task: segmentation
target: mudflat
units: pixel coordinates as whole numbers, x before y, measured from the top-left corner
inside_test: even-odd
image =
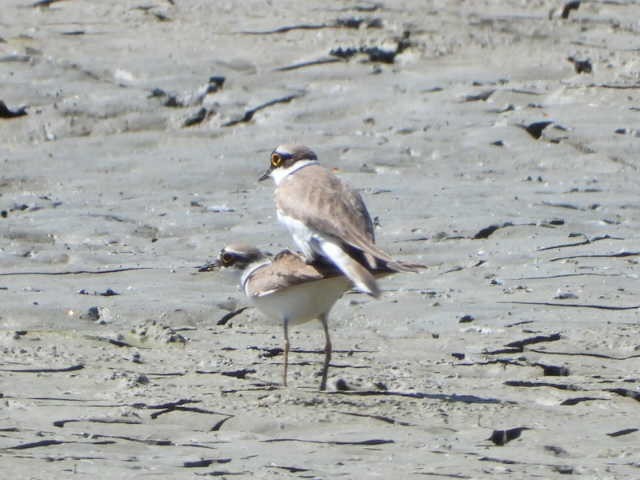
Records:
[[[572,474],[588,478],[633,478],[640,474],[640,342],[638,334],[640,297],[639,90],[640,5],[633,1],[554,2],[486,1],[296,2],[173,0],[89,2],[5,0],[0,19],[0,307],[0,469],[7,478],[340,478],[551,478]],[[288,387],[282,388],[282,329],[248,307],[234,280],[219,272],[198,272],[226,244],[238,240],[274,253],[295,245],[275,219],[272,182],[256,183],[276,145],[293,141],[311,146],[324,165],[361,191],[376,222],[378,244],[399,259],[430,267],[419,274],[400,274],[381,281],[382,299],[348,292],[330,315],[334,352],[327,392],[318,392],[323,342],[319,322],[293,328]]]

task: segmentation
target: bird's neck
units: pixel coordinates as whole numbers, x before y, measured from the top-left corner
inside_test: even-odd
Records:
[[[271,172],[271,175],[277,187],[285,178],[301,169],[309,166],[318,164],[318,160],[302,160],[298,161],[288,168],[284,168],[276,169]]]
[[[255,272],[257,270],[261,268],[270,264],[271,260],[266,257],[261,257],[247,266],[242,273],[240,280],[240,285],[242,289],[246,292],[246,284],[247,282]]]

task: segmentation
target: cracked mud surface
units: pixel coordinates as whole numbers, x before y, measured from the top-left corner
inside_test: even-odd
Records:
[[[639,6],[632,2],[585,2],[562,18],[563,2],[389,2],[385,3],[257,2],[153,1],[149,3],[54,1],[39,4],[10,0],[4,7],[0,51],[1,99],[0,118],[0,469],[12,478],[191,478],[202,475],[229,478],[553,478],[570,474],[591,478],[632,478],[640,473],[639,203]],[[384,279],[381,300],[347,293],[330,315],[334,350],[328,393],[317,392],[323,345],[319,323],[293,329],[289,387],[282,389],[282,328],[265,320],[246,305],[233,280],[220,273],[196,271],[230,241],[241,240],[274,252],[293,245],[276,221],[271,184],[256,184],[275,145],[293,140],[315,149],[322,163],[361,190],[378,226],[378,244],[402,260],[427,264],[427,271]]]

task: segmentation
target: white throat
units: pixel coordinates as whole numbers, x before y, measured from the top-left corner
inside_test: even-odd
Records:
[[[302,160],[297,162],[291,166],[287,168],[277,168],[273,170],[270,174],[274,181],[277,186],[287,177],[295,172],[300,169],[310,165],[314,165],[318,164],[318,160]]]

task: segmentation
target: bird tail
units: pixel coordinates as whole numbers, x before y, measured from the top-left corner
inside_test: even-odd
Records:
[[[318,244],[324,255],[332,261],[341,272],[351,280],[357,289],[375,298],[380,297],[380,290],[372,273],[361,264],[346,253],[339,246],[331,242],[323,241]]]
[[[387,272],[389,273],[398,272],[411,272],[416,273],[421,270],[427,268],[425,265],[409,263],[394,259],[380,250],[381,255],[376,255],[362,250],[347,244],[345,245],[348,255],[354,259],[360,264],[368,267],[367,269],[375,275],[376,274]]]
[[[421,270],[428,268],[424,265],[420,264],[415,264],[394,260],[390,262],[386,262],[386,266],[387,268],[396,272],[411,272],[416,273]]]

